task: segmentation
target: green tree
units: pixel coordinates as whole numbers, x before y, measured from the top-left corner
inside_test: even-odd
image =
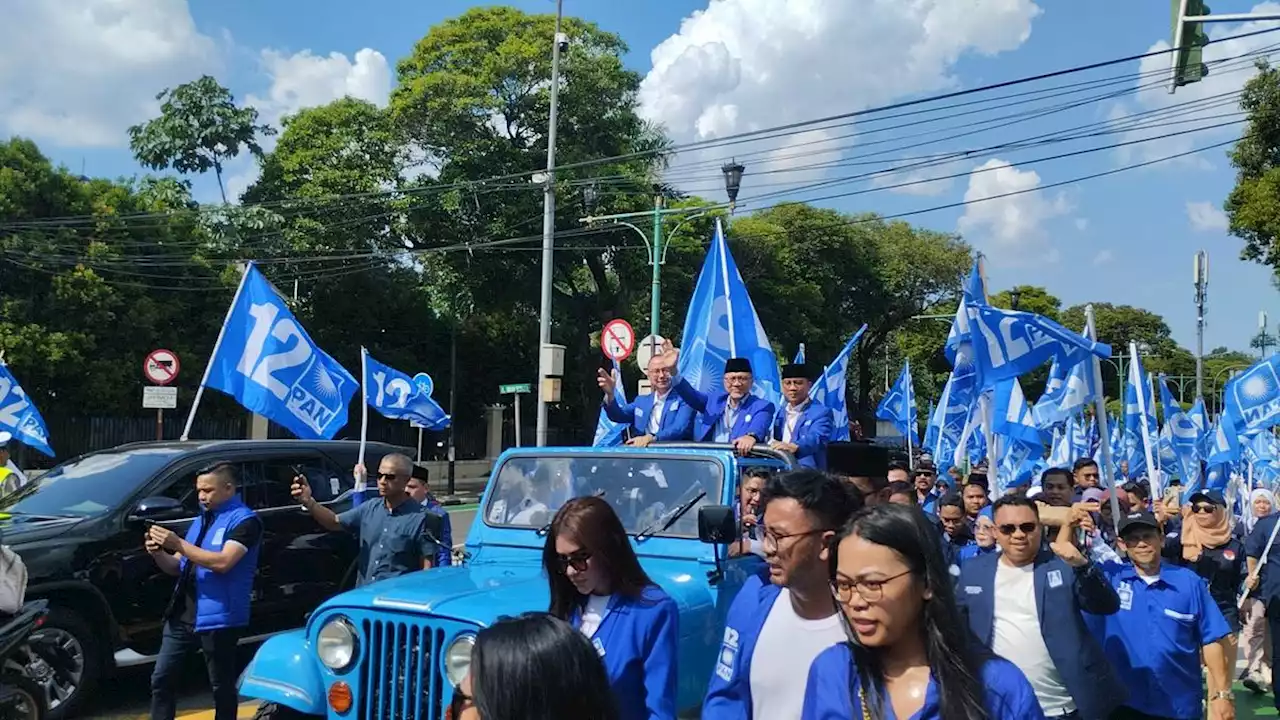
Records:
[[[243,147],[258,158],[264,155],[256,137],[273,135],[276,131],[268,125],[258,123],[258,112],[250,107],[241,108],[235,104],[233,95],[212,77],[206,75],[196,80],[159,93],[156,99],[162,102],[160,115],[147,122],[129,127],[130,147],[140,164],[153,170],[172,169],[183,174],[215,172],[223,203],[228,202],[222,176],[225,161],[238,156]]]
[[[1015,291],[1018,295],[1018,303],[1017,310],[1041,315],[1055,321],[1060,321],[1061,309],[1061,302],[1058,298],[1047,292],[1045,288],[1037,286],[1020,285],[1010,289],[998,292],[990,297],[989,302],[994,306],[1013,310],[1012,298]]]
[[[1225,204],[1230,233],[1244,241],[1240,257],[1272,267],[1273,273],[1280,269],[1280,71],[1264,61],[1258,61],[1258,73],[1246,82],[1240,97],[1240,106],[1248,115],[1248,127],[1230,152],[1230,159],[1237,172],[1236,183]]]

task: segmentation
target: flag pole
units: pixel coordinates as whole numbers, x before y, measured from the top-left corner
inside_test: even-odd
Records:
[[[1110,487],[1110,503],[1116,536],[1119,537],[1119,525],[1121,513],[1118,497],[1117,479],[1118,475],[1111,452],[1110,443],[1110,433],[1104,395],[1102,391],[1103,386],[1100,360],[1096,355],[1090,354],[1092,370],[1095,420],[1099,433],[1099,444],[1103,467],[1102,472],[1106,474],[1107,482]],[[1093,308],[1090,303],[1086,308],[1086,333],[1090,340],[1097,341]]]
[[[361,350],[361,385],[362,405],[361,428],[358,461],[359,465],[364,466],[365,460],[367,439],[368,421],[367,363],[367,349],[362,345]],[[365,490],[365,486],[355,488],[357,492]],[[365,468],[365,477],[367,480],[367,468]],[[356,478],[358,484],[362,478]]]
[[[250,271],[255,267],[251,261],[245,264],[241,279],[230,304],[206,366],[202,379],[197,389],[182,433],[179,441],[187,441],[192,428],[197,410],[202,399],[203,393],[211,372],[212,366],[217,356],[224,339],[227,325],[245,286]]]
[[[1138,357],[1136,342],[1130,341],[1130,348],[1132,360],[1130,366],[1130,381],[1135,389],[1140,416],[1140,421],[1144,453],[1149,477],[1148,477],[1153,503],[1161,496],[1158,475],[1158,470],[1155,466],[1150,438],[1150,430],[1147,419],[1146,393],[1141,392],[1145,383],[1144,379],[1139,376],[1137,370]]]
[[[915,429],[915,423],[911,421],[912,415],[911,410],[915,408],[914,387],[909,366],[909,360],[904,362],[906,373],[905,379],[907,387],[905,389],[907,394],[905,412],[906,412],[905,425],[907,426],[906,441],[908,453],[908,459],[909,471],[914,477],[913,436]]]

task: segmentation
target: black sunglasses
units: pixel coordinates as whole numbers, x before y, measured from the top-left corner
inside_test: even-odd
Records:
[[[580,552],[567,555],[556,554],[556,561],[560,572],[565,573],[569,567],[579,572],[585,572],[588,568],[588,564],[592,556],[591,552]]]
[[[378,479],[395,480],[400,476],[396,473],[388,473],[378,472],[376,477]]]
[[[1016,530],[1019,530],[1025,534],[1030,535],[1039,527],[1038,523],[1032,522],[1025,522],[1018,524],[1002,524],[996,527],[1002,535],[1009,536],[1013,535]]]
[[[1196,504],[1192,506],[1192,512],[1200,514],[1211,514],[1216,511],[1216,506],[1211,504]]]

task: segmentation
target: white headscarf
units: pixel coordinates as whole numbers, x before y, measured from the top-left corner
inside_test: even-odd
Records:
[[[1245,533],[1251,532],[1258,519],[1254,516],[1253,507],[1254,502],[1260,497],[1266,498],[1271,504],[1272,514],[1280,510],[1277,506],[1276,499],[1274,495],[1271,491],[1264,488],[1259,488],[1254,490],[1250,493],[1248,505],[1243,510],[1243,522]]]

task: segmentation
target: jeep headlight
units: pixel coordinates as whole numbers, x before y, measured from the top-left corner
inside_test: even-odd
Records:
[[[475,635],[461,635],[451,642],[447,649],[443,660],[445,677],[452,686],[458,686],[467,675],[471,666],[472,653],[475,643]]]
[[[358,640],[354,626],[346,617],[339,615],[329,620],[321,629],[317,638],[317,655],[324,665],[334,671],[341,671],[351,666],[356,659]]]

